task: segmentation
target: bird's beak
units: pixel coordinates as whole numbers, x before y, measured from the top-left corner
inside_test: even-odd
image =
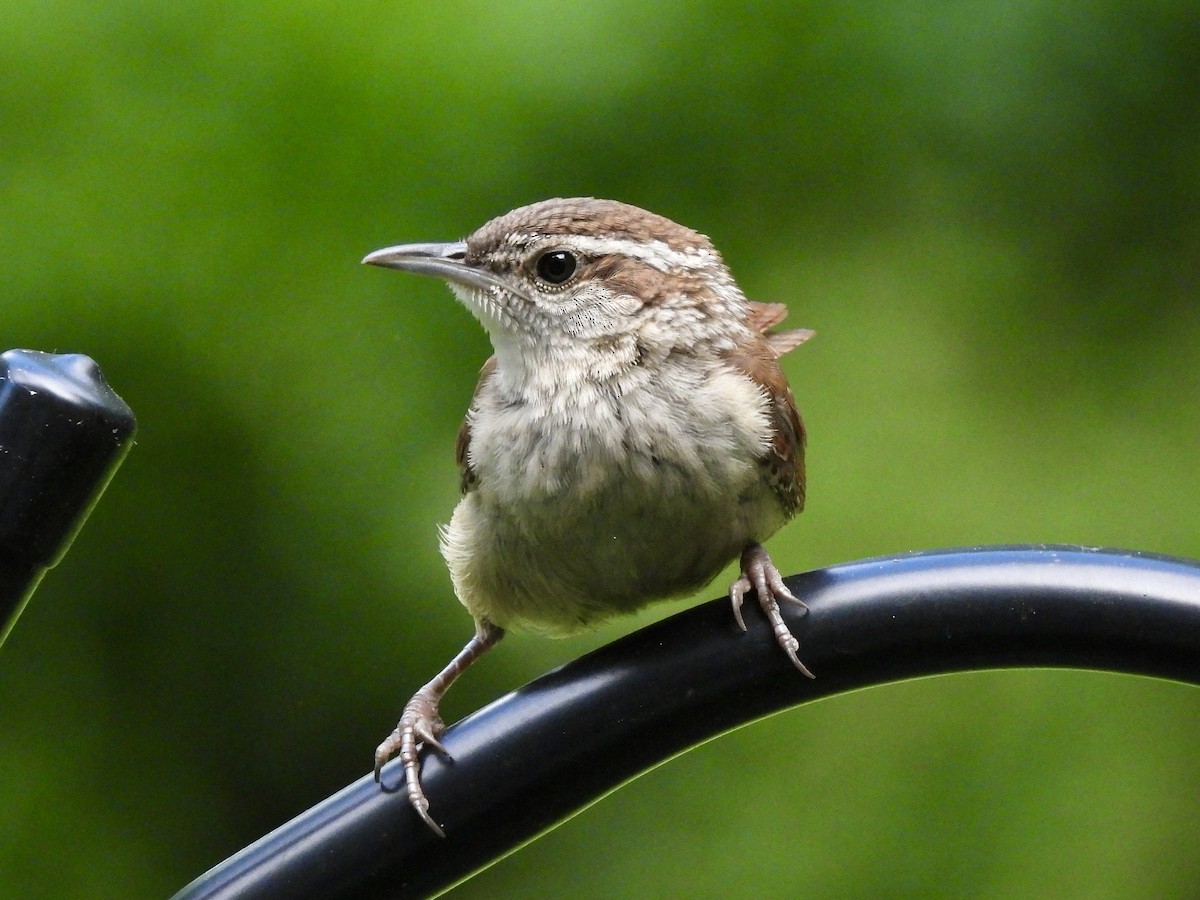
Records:
[[[437,277],[472,288],[486,290],[497,288],[511,292],[511,287],[490,271],[469,265],[466,261],[467,246],[465,242],[446,243],[419,243],[398,245],[377,250],[363,258],[361,263]]]

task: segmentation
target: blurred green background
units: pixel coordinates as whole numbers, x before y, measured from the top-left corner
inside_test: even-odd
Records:
[[[65,561],[47,576],[0,655],[0,897],[160,897],[363,773],[406,698],[470,635],[435,547],[457,497],[452,442],[489,344],[441,284],[359,266],[366,251],[401,241],[455,239],[511,207],[554,195],[601,195],[643,205],[711,235],[751,297],[789,302],[792,323],[819,331],[786,365],[810,430],[810,509],[769,544],[787,572],[907,549],[1006,542],[1074,542],[1200,556],[1200,11],[1194,2],[597,3],[199,2],[5,2],[0,17],[0,346],[89,353],[140,418],[139,440]],[[681,896],[1160,897],[1200,895],[1200,691],[1178,684],[1084,672],[1021,671],[940,678],[858,693],[780,714],[670,762],[459,888],[455,896]],[[684,604],[673,604],[567,642],[514,636],[469,674],[446,702],[451,721],[551,667]]]

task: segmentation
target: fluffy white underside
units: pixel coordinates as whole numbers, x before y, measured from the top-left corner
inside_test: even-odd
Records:
[[[442,535],[442,548],[459,598],[473,614],[505,627],[520,627],[552,634],[567,634],[656,600],[702,587],[749,543],[764,540],[784,523],[784,513],[757,468],[768,430],[765,398],[754,384],[717,360],[701,362],[692,357],[663,365],[652,379],[636,367],[604,386],[571,374],[579,371],[574,360],[543,359],[539,374],[555,386],[553,392],[493,377],[474,404],[469,460],[479,485],[463,499]]]

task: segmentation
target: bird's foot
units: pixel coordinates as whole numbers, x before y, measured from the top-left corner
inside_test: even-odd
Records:
[[[418,746],[423,743],[448,759],[449,755],[440,738],[446,729],[438,710],[438,700],[422,689],[406,705],[395,729],[376,749],[374,771],[376,781],[380,780],[381,771],[385,763],[398,754],[402,760],[405,773],[407,794],[411,805],[426,823],[438,836],[445,837],[444,832],[428,813],[429,803],[420,781],[421,765],[418,755]]]
[[[745,631],[746,627],[741,611],[744,596],[750,589],[755,591],[759,604],[769,621],[778,643],[795,666],[810,679],[815,677],[798,657],[799,642],[790,631],[780,614],[780,602],[785,601],[797,604],[807,611],[807,605],[791,593],[784,583],[781,574],[772,562],[765,548],[758,544],[752,544],[744,550],[741,556],[741,575],[730,588],[730,597],[735,618],[740,628]]]

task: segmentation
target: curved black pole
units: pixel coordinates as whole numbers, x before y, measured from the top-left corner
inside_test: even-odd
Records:
[[[105,382],[95,361],[81,354],[54,354],[28,350],[11,350],[0,354],[0,645],[47,568],[57,564],[129,448],[136,425],[131,409]]]
[[[747,615],[748,634],[739,633],[725,599],[702,605],[636,632],[535,680],[451,727],[443,740],[454,762],[426,754],[423,776],[434,814],[445,827],[446,839],[435,837],[407,804],[397,763],[384,769],[385,792],[368,775],[214,868],[179,893],[176,898],[237,898],[418,897],[444,890],[664,759],[720,733],[776,711],[832,694],[924,675],[997,667],[1044,666],[1101,669],[1200,683],[1200,562],[1139,553],[1064,547],[1016,547],[925,552],[845,564],[786,579],[790,588],[811,605],[807,617],[784,610],[816,680],[800,677],[778,648],[762,616]]]

